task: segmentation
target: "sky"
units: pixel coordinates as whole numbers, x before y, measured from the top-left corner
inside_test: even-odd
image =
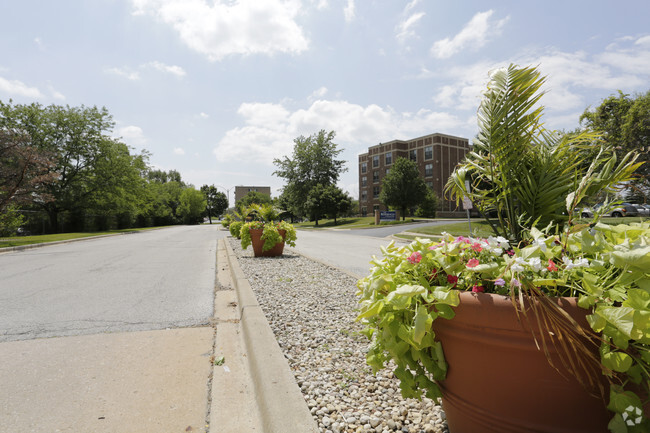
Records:
[[[491,70],[509,65],[536,66],[547,79],[543,99],[545,124],[548,129],[572,130],[580,126],[579,115],[619,90],[631,95],[650,91],[650,3],[646,0],[479,1],[387,0],[0,0],[0,98],[4,103],[106,107],[116,123],[111,133],[138,152],[147,150],[152,167],[180,171],[183,180],[196,186],[213,183],[233,200],[235,185],[271,186],[273,197],[279,194],[285,180],[274,175],[273,159],[291,155],[296,137],[313,135],[322,129],[336,132],[335,141],[348,170],[340,176],[339,186],[358,199],[358,155],[374,145],[397,139],[406,140],[438,132],[472,139],[477,131],[476,113]]]

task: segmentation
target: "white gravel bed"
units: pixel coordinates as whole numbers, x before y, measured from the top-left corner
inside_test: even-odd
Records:
[[[229,241],[284,353],[321,432],[328,433],[351,432],[373,432],[448,433],[443,409],[430,399],[417,400],[401,398],[398,380],[388,370],[382,370],[375,377],[365,361],[365,355],[369,342],[360,332],[362,328],[355,320],[357,303],[355,279],[336,269],[304,258],[289,248],[285,248],[284,256],[277,258],[254,258],[252,248],[242,251],[238,240],[228,237]]]

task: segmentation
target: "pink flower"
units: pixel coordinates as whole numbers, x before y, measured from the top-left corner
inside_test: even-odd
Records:
[[[478,259],[473,258],[469,260],[468,261],[466,266],[470,268],[476,267],[480,263]]]
[[[550,271],[556,271],[558,270],[554,263],[552,259],[549,259],[547,269]]]
[[[474,251],[479,252],[481,252],[483,248],[482,247],[479,243],[473,243],[471,247]]]
[[[481,285],[481,286],[474,285],[472,288],[472,292],[479,293],[483,293],[485,290],[484,286]]]
[[[416,264],[421,262],[422,256],[420,252],[419,251],[415,251],[409,256],[407,260],[412,264]]]

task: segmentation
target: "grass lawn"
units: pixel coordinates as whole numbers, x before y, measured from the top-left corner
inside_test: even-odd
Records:
[[[343,228],[349,229],[370,228],[378,227],[374,223],[374,217],[351,217],[347,218],[337,218],[337,224],[335,225],[333,219],[320,219],[317,227],[313,221],[293,224],[298,228]],[[407,218],[406,221],[385,222],[380,225],[413,223],[412,218]]]
[[[9,247],[21,246],[40,243],[44,243],[67,240],[91,237],[110,234],[114,234],[147,230],[148,230],[160,227],[146,227],[148,228],[127,229],[98,232],[78,233],[69,233],[53,234],[30,236],[26,236],[7,238],[0,238],[0,248]]]

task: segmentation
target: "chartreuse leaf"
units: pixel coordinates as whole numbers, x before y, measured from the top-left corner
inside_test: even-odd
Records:
[[[643,271],[650,269],[650,246],[644,246],[646,247],[637,248],[627,251],[613,251],[611,254],[611,260],[614,265],[621,267],[630,266],[635,267]]]
[[[358,321],[362,319],[371,317],[379,314],[385,305],[383,300],[379,300],[373,304],[367,309],[360,314],[356,319]]]
[[[634,309],[629,307],[609,307],[604,306],[596,308],[596,313],[604,318],[630,339],[633,327]]]
[[[625,353],[621,352],[608,352],[601,356],[601,360],[604,366],[614,371],[624,373],[632,366],[633,360],[630,356]]]
[[[414,332],[413,339],[416,343],[420,344],[427,330],[431,327],[432,321],[429,315],[428,310],[425,305],[420,305],[416,314],[414,322]]]

